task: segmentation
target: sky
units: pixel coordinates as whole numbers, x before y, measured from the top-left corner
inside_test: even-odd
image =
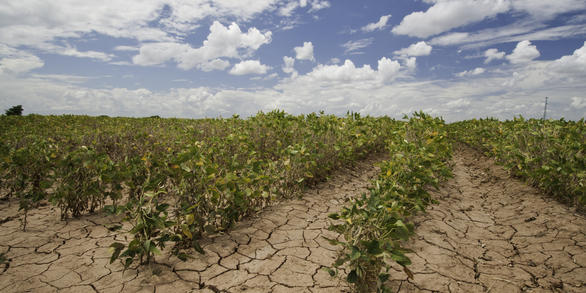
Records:
[[[548,118],[582,119],[586,111],[586,1],[582,0],[266,0],[56,0],[0,0],[0,110],[23,104],[24,114],[74,114],[142,117],[156,115],[163,117],[202,118],[231,117],[234,113],[244,117],[279,109],[295,115],[321,111],[342,116],[350,111],[373,116],[398,117],[421,110],[449,121],[488,117],[508,119],[521,115],[527,118],[542,118],[545,97],[549,97]]]

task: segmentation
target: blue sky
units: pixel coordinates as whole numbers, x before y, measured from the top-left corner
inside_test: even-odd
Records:
[[[0,108],[5,109],[21,103],[27,113],[183,117],[187,118],[245,116],[278,108],[294,114],[321,111],[343,115],[349,110],[369,115],[398,117],[420,109],[450,121],[491,116],[504,119],[516,116],[537,117],[542,116],[544,96],[550,97],[549,116],[554,118],[581,119],[586,111],[586,2],[581,0],[433,0],[356,1],[350,0],[154,0],[97,1],[63,0],[55,1],[22,0],[3,3],[0,9]]]

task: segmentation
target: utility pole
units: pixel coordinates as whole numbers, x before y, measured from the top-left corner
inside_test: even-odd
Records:
[[[544,109],[543,120],[547,119],[546,118],[546,116],[548,101],[548,97],[545,97],[545,102]]]

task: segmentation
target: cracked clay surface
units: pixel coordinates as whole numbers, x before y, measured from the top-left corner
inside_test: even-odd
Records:
[[[301,199],[283,201],[266,209],[255,217],[240,222],[227,233],[216,236],[202,242],[206,255],[191,253],[192,258],[185,263],[167,255],[157,256],[157,266],[132,268],[123,273],[120,263],[109,264],[110,253],[108,246],[114,241],[129,241],[129,235],[120,231],[112,232],[106,228],[119,223],[120,218],[99,213],[64,222],[59,220],[59,211],[48,205],[31,212],[27,232],[22,232],[17,211],[18,203],[0,203],[0,252],[4,252],[11,261],[5,272],[0,266],[0,292],[348,292],[349,288],[344,281],[331,278],[321,267],[332,265],[338,250],[321,237],[341,237],[327,230],[329,223],[328,214],[339,210],[348,198],[365,192],[371,178],[379,171],[373,166],[382,157],[372,157],[352,168],[340,170],[328,181],[306,192]],[[439,202],[414,219],[417,225],[416,233],[407,244],[414,252],[409,254],[415,279],[408,280],[400,267],[394,267],[388,284],[394,291],[407,292],[586,292],[586,219],[574,211],[521,182],[510,178],[504,170],[485,157],[467,147],[457,147],[454,157],[454,177],[432,194]]]
[[[350,168],[343,169],[332,175],[329,181],[320,184],[304,193],[301,199],[285,200],[263,210],[260,214],[237,224],[225,234],[217,235],[200,242],[206,254],[190,253],[192,258],[184,262],[165,254],[156,256],[157,265],[130,268],[123,273],[123,267],[118,261],[109,265],[110,252],[109,246],[113,241],[128,242],[131,236],[121,231],[112,232],[107,229],[120,222],[120,218],[99,213],[64,222],[59,220],[59,210],[47,205],[29,212],[27,231],[22,232],[17,209],[18,202],[0,202],[0,214],[3,220],[0,225],[0,252],[6,253],[11,260],[6,271],[0,265],[0,292],[348,292],[349,288],[344,281],[332,278],[321,268],[331,265],[337,256],[338,247],[330,245],[322,236],[336,238],[339,234],[326,230],[330,223],[326,215],[338,211],[345,203],[346,198],[357,196],[366,191],[370,181],[380,171],[374,165],[384,157],[374,155]],[[130,230],[126,224],[124,230]]]
[[[500,166],[496,166],[492,160],[465,146],[455,148],[453,176],[439,191],[431,193],[433,197],[439,200],[439,204],[428,207],[427,213],[416,216],[416,234],[406,246],[414,251],[408,255],[413,263],[409,268],[414,272],[414,279],[409,280],[399,267],[392,271],[389,285],[394,291],[407,292],[586,292],[586,221],[584,217],[551,198],[545,197],[537,190],[520,181],[510,178]]]

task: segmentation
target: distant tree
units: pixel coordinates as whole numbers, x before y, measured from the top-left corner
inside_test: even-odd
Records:
[[[22,105],[18,105],[16,106],[9,108],[11,109],[6,110],[5,114],[8,116],[22,116],[23,109]]]

